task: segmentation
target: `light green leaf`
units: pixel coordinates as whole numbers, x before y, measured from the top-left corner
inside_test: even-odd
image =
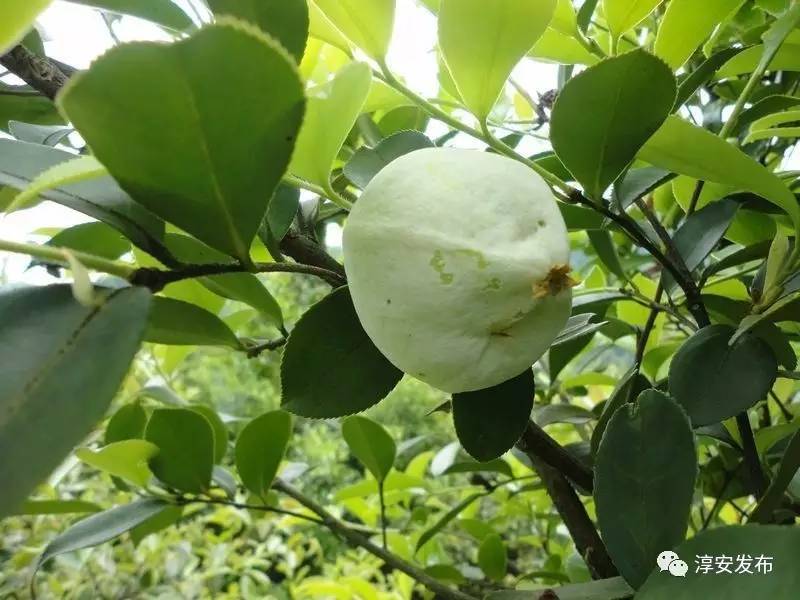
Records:
[[[61,554],[95,546],[106,542],[119,536],[145,521],[169,505],[162,500],[153,498],[145,498],[98,513],[79,521],[48,544],[36,563],[35,570],[37,570],[48,561]]]
[[[331,22],[316,4],[313,0],[308,0],[309,18],[309,34],[313,37],[343,51],[348,57],[351,53],[351,49],[348,41]]]
[[[272,411],[255,418],[243,428],[236,441],[235,456],[236,468],[246,489],[264,500],[269,491],[287,448],[292,430],[292,416],[284,411]]]
[[[44,191],[62,187],[66,185],[96,178],[107,176],[109,172],[92,156],[84,156],[60,163],[43,172],[34,179],[27,188],[20,193],[6,210],[7,213],[30,207]]]
[[[556,154],[582,185],[590,198],[599,199],[607,188],[626,168],[646,141],[657,131],[671,111],[676,96],[676,81],[669,68],[659,59],[642,50],[636,50],[604,61],[591,67],[569,81],[559,95],[553,110],[551,121],[551,139]],[[592,110],[586,110],[586,98],[592,98]]]
[[[391,40],[394,22],[395,0],[313,0],[334,26],[348,39],[372,58],[380,62],[384,60]]]
[[[3,54],[22,39],[26,34],[39,14],[50,4],[52,0],[4,0],[0,6],[0,54]]]
[[[348,289],[344,287],[335,291],[309,309],[298,322],[290,335],[281,363],[282,406],[291,413],[310,418],[336,418],[362,411],[382,400],[401,379],[403,374],[387,360],[373,344],[360,323]]]
[[[242,302],[254,308],[267,318],[277,327],[281,327],[283,323],[283,316],[280,306],[266,287],[255,275],[247,273],[231,273],[200,278],[199,281],[209,290],[223,297]],[[168,249],[180,260],[188,264],[226,264],[231,262],[230,258],[195,239],[184,235],[169,233],[165,235],[164,242]]]
[[[800,226],[800,207],[791,192],[777,176],[735,147],[708,131],[684,121],[676,116],[670,116],[662,126],[647,142],[639,152],[638,157],[656,166],[701,180],[728,185],[734,188],[753,192],[767,199],[785,211],[796,225]]]
[[[502,580],[506,575],[508,564],[508,560],[506,547],[500,535],[496,533],[492,533],[483,539],[479,547],[478,554],[478,563],[481,569],[487,577],[493,580],[498,581]]]
[[[150,462],[151,471],[161,482],[182,492],[195,493],[206,492],[210,484],[214,458],[214,440],[212,426],[204,416],[194,410],[177,408],[179,409],[157,409],[151,415],[145,431],[145,439],[158,447],[159,452]]]
[[[777,600],[792,600],[800,586],[800,570],[796,569],[796,558],[800,552],[800,529],[794,526],[735,525],[704,531],[672,549],[691,566],[685,577],[675,577],[668,571],[654,570],[643,587],[636,593],[636,600],[696,600],[702,598],[723,598],[727,600],[750,600],[754,598]],[[744,566],[750,568],[752,574],[736,573],[738,563],[735,559],[730,573],[709,573],[697,572],[694,559],[700,556],[729,556],[733,553],[735,557],[741,553],[745,558],[749,555],[754,560]],[[772,568],[767,574],[763,565],[759,570],[755,568],[758,556],[763,556]]]
[[[308,105],[305,119],[298,138],[297,145],[289,170],[299,177],[326,189],[330,188],[330,176],[334,162],[357,118],[360,113],[369,92],[372,76],[369,66],[364,63],[355,62],[348,65],[338,72],[333,80],[309,91]]]
[[[451,76],[466,107],[481,120],[486,120],[514,67],[533,47],[545,31],[553,17],[557,0],[540,0],[533,2],[526,0],[442,0],[439,16],[439,45]]]
[[[572,36],[578,31],[577,16],[576,12],[571,0],[557,0],[557,2],[553,17],[549,25],[553,29],[567,36]]]
[[[599,528],[612,560],[628,583],[637,589],[656,565],[656,559],[661,552],[681,542],[685,535],[697,472],[697,463],[694,437],[687,415],[671,398],[655,390],[647,390],[640,395],[635,405],[626,405],[615,412],[608,424],[596,455],[594,496]]]
[[[309,8],[306,0],[208,0],[209,6],[216,15],[229,15],[255,24],[262,30],[277,39],[294,57],[298,63],[302,60],[308,36],[309,26]]]
[[[603,0],[603,8],[607,23],[611,32],[614,37],[618,38],[644,20],[663,0]]]
[[[576,64],[592,65],[598,62],[598,57],[591,53],[574,38],[564,34],[552,28],[548,28],[527,55],[537,60],[567,65]]]
[[[110,259],[116,259],[130,251],[131,247],[127,240],[117,231],[102,222],[90,222],[77,225],[63,230],[55,235],[48,241],[46,245],[83,252]]]
[[[17,511],[11,514],[24,515],[46,515],[101,512],[102,508],[94,503],[77,500],[31,500],[25,501]]]
[[[762,43],[745,49],[732,58],[719,69],[716,74],[716,79],[725,79],[752,72],[756,69],[764,54],[766,48]],[[796,43],[785,42],[776,53],[770,64],[770,69],[774,71],[800,71],[800,40]]]
[[[227,346],[237,350],[241,348],[241,344],[236,336],[221,319],[212,313],[196,305],[167,297],[154,297],[148,321],[148,325],[145,335],[145,341],[153,343],[169,345],[192,345]]]
[[[718,25],[743,4],[744,0],[705,0],[701,2],[694,0],[673,0],[667,4],[666,11],[659,27],[655,45],[655,54],[664,60],[675,70],[681,67],[710,35]]]
[[[136,401],[123,406],[115,412],[109,420],[106,426],[104,439],[106,445],[125,440],[142,438],[147,420],[147,415],[140,402]]]
[[[175,30],[184,30],[194,27],[192,20],[171,0],[66,0],[71,3],[84,5],[119,14],[134,16]]]
[[[149,291],[139,288],[127,288],[112,292],[101,306],[87,308],[74,301],[69,286],[15,287],[0,292],[0,312],[5,320],[0,333],[0,456],[17,458],[0,462],[0,517],[16,509],[37,484],[49,474],[102,417],[127,371],[140,343],[150,302]]]
[[[269,199],[287,167],[304,109],[302,85],[292,58],[280,45],[252,25],[227,19],[175,44],[133,43],[116,47],[95,62],[90,70],[73,78],[60,96],[60,105],[103,164],[136,201],[220,251],[248,263],[250,245],[263,219]],[[248,69],[230,69],[231,63],[247,63]],[[220,72],[227,73],[223,86],[217,77]]]
[[[451,509],[443,515],[429,528],[424,531],[417,541],[416,546],[417,551],[442,530],[461,513],[476,501],[487,496],[487,492],[478,492],[469,495],[463,499]]]
[[[109,474],[126,480],[140,487],[144,487],[152,476],[147,462],[158,453],[158,448],[151,443],[144,440],[131,439],[110,444],[97,450],[86,448],[79,448],[75,453],[77,457],[85,463]]]
[[[396,444],[386,430],[379,424],[367,418],[360,416],[350,416],[342,422],[342,434],[350,450],[358,459],[372,474],[379,483],[383,481],[392,469],[396,455]]]

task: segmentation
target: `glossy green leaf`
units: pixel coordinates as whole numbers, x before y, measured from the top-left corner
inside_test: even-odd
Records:
[[[779,508],[787,489],[800,468],[800,432],[795,432],[788,444],[777,470],[776,474],[762,498],[760,498],[756,507],[751,513],[748,522],[753,523],[768,523],[773,522],[773,511]]]
[[[45,145],[50,146],[54,146],[60,143],[73,131],[71,127],[66,127],[58,125],[39,125],[13,120],[8,122],[8,129],[12,136],[21,141]]]
[[[319,41],[324,42],[340,50],[349,56],[351,53],[350,43],[332,23],[322,10],[318,7],[314,0],[308,0],[309,18],[309,35]]]
[[[53,558],[62,554],[99,545],[119,536],[150,518],[169,504],[162,500],[153,498],[145,498],[98,513],[79,521],[49,543],[39,558],[36,564],[36,570]]]
[[[535,2],[524,0],[442,0],[439,15],[439,45],[450,74],[466,107],[482,121],[487,118],[513,69],[535,44],[545,31],[553,17],[557,0],[539,0]]]
[[[92,156],[81,156],[58,164],[37,176],[15,199],[11,206],[7,208],[6,213],[29,207],[34,204],[42,192],[87,180],[96,179],[108,175],[106,169]]]
[[[481,543],[478,550],[478,564],[486,576],[492,580],[499,581],[505,577],[508,566],[508,559],[506,547],[502,539],[499,534],[493,533],[484,538]]]
[[[693,71],[681,79],[675,105],[676,109],[680,107],[690,99],[697,91],[700,87],[710,80],[719,68],[729,60],[744,50],[742,48],[732,47],[723,49],[710,56]]]
[[[214,456],[214,440],[212,426],[204,416],[194,410],[177,408],[175,409],[156,409],[151,415],[145,431],[145,439],[158,447],[159,452],[150,462],[151,471],[163,483],[182,492],[199,493],[206,491],[210,485]]]
[[[205,405],[197,404],[193,404],[186,407],[197,412],[206,418],[212,428],[214,447],[214,463],[221,463],[226,454],[228,445],[228,429],[219,414],[212,408]]]
[[[357,62],[349,64],[336,74],[334,79],[309,91],[308,107],[289,169],[294,175],[325,188],[330,187],[330,174],[333,168],[334,162],[357,118],[360,113],[369,92],[372,75],[369,66],[364,63]]]
[[[751,525],[723,527],[703,532],[673,549],[690,567],[685,577],[675,577],[668,571],[654,570],[643,587],[636,593],[636,600],[696,600],[700,598],[724,598],[728,600],[749,600],[756,598],[779,600],[792,600],[800,586],[800,570],[796,569],[796,558],[800,550],[800,530],[796,527]],[[731,573],[716,573],[716,561],[710,573],[698,572],[694,557],[707,556],[729,556],[733,555]],[[735,572],[739,564],[737,556],[742,554],[746,568],[753,574]],[[765,562],[771,565],[771,572],[765,573]],[[759,556],[763,557],[760,568],[756,568]]]
[[[43,191],[42,198],[70,208],[100,221],[116,229],[136,245],[166,264],[174,264],[174,259],[163,245],[164,222],[133,201],[110,177],[73,184],[59,189]],[[24,189],[42,172],[54,166],[74,158],[73,154],[41,145],[9,140],[0,140],[0,183],[20,190]]]
[[[705,0],[701,3],[694,0],[671,0],[668,4],[659,28],[655,44],[655,54],[661,58],[675,70],[681,67],[692,55],[697,48],[709,37],[716,27],[743,4],[743,0]]]
[[[279,44],[249,24],[230,20],[204,28],[190,37],[172,45],[133,43],[116,47],[94,62],[90,70],[73,78],[60,96],[60,105],[105,166],[135,200],[216,249],[248,263],[250,244],[266,211],[268,201],[287,167],[304,109],[303,88],[292,59]],[[231,62],[246,62],[248,69],[229,69]],[[219,86],[218,75],[221,71],[226,73],[224,86]],[[236,98],[235,110],[231,110],[231,98]]]
[[[193,27],[193,22],[177,5],[170,0],[66,0],[71,3],[84,5],[119,14],[137,17],[163,26],[172,29],[181,31]]]
[[[391,39],[393,30],[395,9],[395,0],[313,0],[336,28],[354,44],[375,60],[381,61],[385,58]]]
[[[47,515],[101,512],[102,508],[95,504],[90,502],[77,500],[26,500],[14,514],[21,515]]]
[[[262,30],[275,38],[289,51],[299,64],[305,51],[309,28],[309,12],[307,0],[209,0],[208,4],[216,15],[229,15],[255,24]]]
[[[151,443],[141,439],[131,439],[113,443],[96,450],[81,448],[75,451],[76,456],[85,463],[109,474],[121,478],[141,487],[145,486],[152,475],[147,462],[158,453],[158,448]]]
[[[596,416],[593,412],[585,408],[575,405],[563,403],[554,403],[542,406],[535,410],[533,416],[534,422],[542,428],[554,423],[564,423],[577,424],[581,425],[589,422],[595,420]]]
[[[618,38],[644,20],[663,0],[603,0],[602,4],[607,23],[612,35]]]
[[[163,297],[154,297],[148,321],[148,325],[145,335],[145,341],[153,343],[169,345],[193,345],[226,346],[236,349],[241,349],[241,344],[234,333],[230,329],[221,319],[212,313],[196,305],[171,298]]]
[[[498,458],[513,447],[521,437],[528,423],[532,409],[535,390],[533,372],[529,369],[517,377],[488,389],[454,394],[452,398],[453,418],[458,439],[466,451],[475,459],[483,462]]]
[[[264,500],[268,493],[286,451],[292,430],[292,416],[283,411],[272,411],[255,418],[243,428],[236,441],[235,462],[240,477],[246,489]]]
[[[434,145],[429,138],[419,131],[403,131],[384,139],[373,148],[363,147],[357,151],[344,167],[344,173],[350,181],[362,189],[385,167],[397,158],[416,150],[433,147]]]
[[[716,76],[719,80],[753,72],[756,68],[764,55],[765,47],[762,43],[745,49],[729,60],[717,71]],[[770,65],[771,70],[776,71],[780,70],[793,72],[800,71],[800,43],[785,43],[776,53]]]
[[[622,179],[618,180],[614,185],[613,196],[619,210],[624,211],[629,207],[637,200],[652,192],[674,176],[667,171],[654,167],[644,167],[629,170]]]
[[[159,511],[130,530],[130,538],[134,545],[138,545],[144,538],[151,534],[163,530],[179,521],[183,514],[184,506],[166,505]]]
[[[571,79],[560,93],[551,117],[551,138],[556,154],[581,184],[590,197],[598,199],[609,185],[616,180],[633,159],[644,143],[656,132],[672,109],[676,92],[676,81],[669,68],[659,59],[641,49],[601,62]],[[586,98],[592,98],[593,110],[586,110]]]
[[[730,347],[729,343],[735,332],[735,328],[725,325],[714,325],[701,330],[688,339],[675,355],[670,365],[669,380],[670,393],[689,415],[694,426],[709,425],[734,416],[764,399],[774,383],[777,375],[776,358],[767,344],[754,335],[746,334]]]
[[[586,65],[592,65],[598,62],[598,57],[590,52],[574,37],[565,34],[550,27],[542,35],[528,54],[531,57],[543,62],[552,62],[565,65],[581,64]]]
[[[697,471],[697,462],[694,437],[687,415],[671,398],[655,390],[642,392],[635,404],[618,409],[610,419],[596,455],[594,496],[599,528],[612,560],[631,587],[638,588],[656,565],[656,559],[661,552],[674,546],[684,540]]]
[[[800,98],[794,96],[780,95],[773,95],[762,99],[752,105],[741,113],[736,125],[736,131],[743,131],[747,126],[756,121],[771,114],[780,112],[800,106]]]
[[[83,252],[110,259],[116,259],[131,250],[130,243],[117,231],[102,222],[91,222],[77,225],[63,230],[55,235],[48,241],[47,245]]]
[[[104,438],[106,445],[125,440],[142,438],[147,420],[147,415],[140,402],[136,401],[125,405],[115,412],[109,420],[106,426]]]
[[[276,190],[269,204],[266,217],[259,232],[259,236],[273,258],[277,260],[282,256],[280,244],[290,229],[292,224],[297,216],[300,208],[300,189],[285,184],[281,184]]]
[[[351,452],[369,471],[379,483],[383,482],[393,467],[397,451],[395,442],[381,425],[365,417],[355,415],[344,420],[342,424],[342,434]]]
[[[43,11],[53,0],[4,0],[0,9],[0,54],[4,54],[9,49],[17,43],[26,35],[39,13]]]
[[[266,287],[255,275],[247,273],[231,273],[200,278],[199,281],[209,290],[221,296],[242,302],[254,308],[267,318],[277,327],[283,326],[283,316],[280,306]],[[230,258],[193,238],[184,235],[169,233],[164,237],[164,243],[177,259],[188,264],[223,264],[232,263]]]
[[[336,418],[362,411],[379,402],[397,385],[403,374],[384,357],[368,337],[358,318],[348,289],[344,287],[333,292],[306,312],[292,331],[285,349],[281,366],[282,396],[282,407],[297,415],[312,418]]]
[[[102,417],[125,375],[140,344],[150,303],[150,294],[144,289],[128,288],[112,292],[101,305],[88,309],[75,301],[68,285],[6,288],[0,293],[0,312],[4,320],[0,337],[0,456],[26,458],[0,461],[0,515],[5,515],[16,508],[42,479],[46,477]]]
[[[769,200],[787,213],[794,223],[800,224],[800,207],[792,194],[780,179],[760,164],[730,144],[708,131],[684,121],[676,116],[670,116],[664,124],[647,142],[638,154],[640,158],[656,166],[701,180],[728,185],[736,189],[751,191]]]

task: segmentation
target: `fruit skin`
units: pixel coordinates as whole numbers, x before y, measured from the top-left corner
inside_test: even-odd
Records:
[[[347,219],[343,236],[345,268],[356,311],[366,332],[378,348],[398,369],[448,393],[481,390],[503,382],[528,369],[549,347],[564,326],[571,312],[571,281],[568,277],[569,245],[566,227],[550,189],[536,173],[514,160],[470,149],[423,149],[401,157],[382,170],[366,188]]]

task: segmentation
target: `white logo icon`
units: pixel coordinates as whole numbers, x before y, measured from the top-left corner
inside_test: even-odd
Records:
[[[667,571],[672,575],[678,577],[684,577],[688,571],[688,566],[674,551],[664,551],[659,554],[656,562],[662,572]]]
[[[669,565],[668,569],[670,574],[677,577],[685,577],[688,571],[688,566],[686,562],[682,560],[678,559],[672,561]]]

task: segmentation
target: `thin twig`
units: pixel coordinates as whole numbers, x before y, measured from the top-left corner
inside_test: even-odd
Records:
[[[318,524],[324,524],[323,520],[316,517],[288,510],[270,506],[241,503],[224,499],[210,498],[178,498],[175,503],[179,505],[198,504],[204,504],[228,506],[239,509],[249,510],[272,513],[293,517]]]
[[[275,340],[268,341],[254,346],[247,350],[247,354],[248,358],[255,358],[264,352],[276,350],[284,346],[287,342],[287,337],[282,337]]]
[[[593,489],[593,475],[592,470],[568,452],[540,427],[530,420],[517,446],[529,456],[534,455],[569,478],[586,491],[591,493]]]
[[[323,525],[346,540],[350,544],[363,549],[384,561],[387,566],[404,573],[432,591],[444,600],[478,600],[472,596],[451,588],[429,575],[422,569],[408,562],[391,552],[380,547],[372,542],[365,536],[349,527],[339,519],[335,517],[322,506],[289,484],[278,479],[273,485],[274,489],[292,498],[318,516],[321,520]]]

